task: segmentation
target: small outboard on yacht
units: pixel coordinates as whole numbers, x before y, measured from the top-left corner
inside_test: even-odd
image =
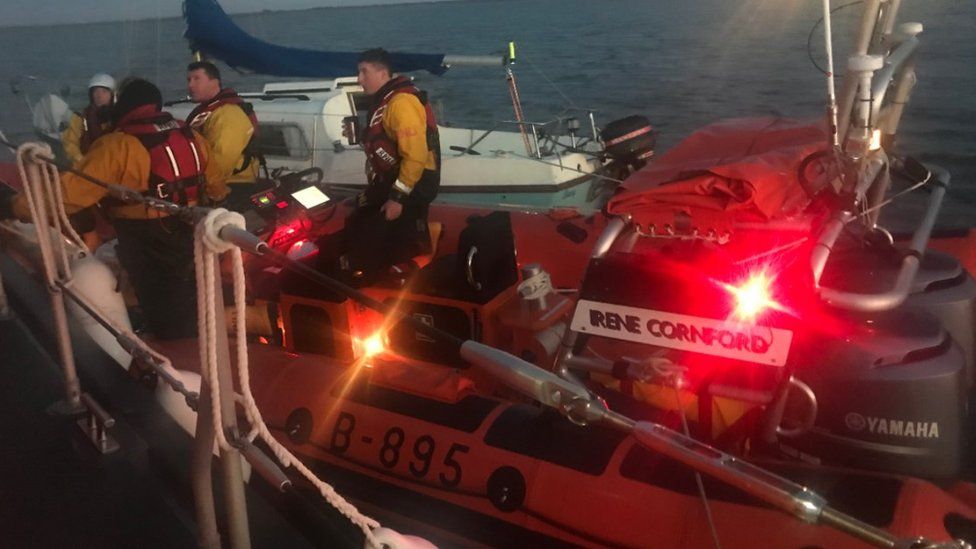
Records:
[[[632,115],[609,123],[603,128],[601,135],[604,146],[604,152],[610,159],[623,163],[633,171],[637,170],[645,166],[653,156],[656,141],[653,127],[646,117],[638,115]]]

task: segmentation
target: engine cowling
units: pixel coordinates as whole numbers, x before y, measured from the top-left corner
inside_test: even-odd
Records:
[[[656,140],[653,127],[646,117],[639,115],[633,115],[608,123],[603,129],[601,133],[604,144],[604,152],[610,159],[631,165],[635,170],[646,164],[649,159],[653,157]]]

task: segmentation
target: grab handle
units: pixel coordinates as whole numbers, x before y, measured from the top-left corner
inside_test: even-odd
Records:
[[[933,166],[929,168],[930,176],[934,175],[938,181],[929,199],[924,218],[915,231],[902,260],[901,266],[895,282],[889,290],[878,293],[863,293],[847,292],[819,285],[819,280],[834,243],[845,225],[854,216],[849,212],[842,212],[828,223],[818,242],[812,258],[812,267],[818,295],[823,301],[833,306],[852,311],[871,312],[890,310],[902,304],[908,297],[915,277],[920,267],[922,257],[927,246],[950,179],[950,174],[941,168]]]
[[[791,376],[789,380],[789,387],[798,389],[801,395],[806,398],[808,403],[807,412],[798,425],[794,427],[783,427],[781,424],[776,426],[776,433],[782,437],[793,438],[800,436],[808,431],[814,426],[818,411],[818,402],[815,394],[811,388],[805,383]],[[783,401],[785,405],[785,399]]]
[[[472,246],[469,250],[466,257],[466,278],[469,285],[479,292],[482,288],[481,283],[476,281],[473,271],[473,261],[475,256],[478,252],[477,246]]]

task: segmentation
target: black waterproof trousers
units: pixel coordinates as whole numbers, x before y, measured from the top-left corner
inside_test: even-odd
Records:
[[[177,339],[197,336],[196,290],[193,251],[193,227],[174,218],[148,220],[115,219],[113,223],[118,236],[118,259],[128,274],[143,312],[149,331],[158,339]]]
[[[419,202],[408,202],[403,205],[402,215],[392,221],[387,221],[379,205],[360,206],[348,217],[342,231],[324,238],[317,243],[320,249],[318,268],[351,284],[360,287],[374,283],[388,273],[391,266],[406,262],[416,256],[429,252],[431,243],[427,222],[428,204]]]

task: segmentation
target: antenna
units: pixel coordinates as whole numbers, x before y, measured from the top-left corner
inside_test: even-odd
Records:
[[[830,138],[830,143],[836,151],[840,146],[839,142],[837,112],[838,112],[837,101],[835,92],[831,18],[830,0],[823,0],[823,10],[825,51],[827,56],[827,81],[828,103],[827,112]]]

